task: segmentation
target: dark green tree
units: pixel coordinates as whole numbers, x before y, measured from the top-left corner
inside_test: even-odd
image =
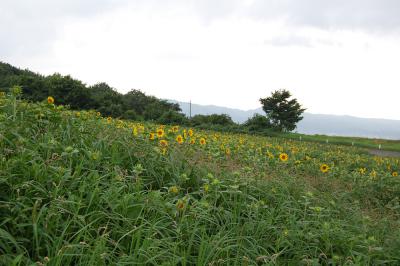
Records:
[[[91,108],[100,111],[102,115],[107,116],[120,117],[124,112],[123,100],[123,95],[119,93],[113,88],[106,83],[102,82],[89,87],[89,91],[91,96],[91,100],[89,103],[89,108]],[[124,118],[130,119],[134,119],[131,113],[129,118],[124,115]]]
[[[291,93],[287,90],[278,90],[273,92],[271,96],[266,98],[261,98],[260,100],[263,109],[273,128],[279,131],[285,131],[285,132],[294,130],[296,128],[296,124],[303,119],[302,115],[305,110],[298,102],[297,99],[291,99]]]
[[[269,120],[266,116],[258,114],[255,114],[255,115],[247,120],[244,124],[245,127],[251,132],[258,132],[266,130],[271,128],[271,125]]]
[[[235,125],[235,124],[230,116],[226,114],[213,114],[209,115],[196,115],[191,118],[191,123],[193,126],[206,125],[215,125],[226,126]]]
[[[158,123],[165,124],[172,124],[177,125],[175,124],[183,125],[188,123],[188,119],[185,115],[174,110],[170,110],[166,112],[157,120]]]
[[[120,93],[106,83],[98,83],[89,87],[82,82],[67,75],[54,74],[49,76],[43,76],[28,70],[23,70],[6,63],[0,62],[0,91],[6,92],[15,85],[22,87],[22,98],[31,101],[43,101],[49,96],[54,97],[56,104],[68,105],[73,109],[80,109],[84,110],[93,109],[98,111],[104,116],[109,116],[134,120],[142,120],[163,121],[163,123],[186,123],[187,119],[181,112],[179,104],[170,102],[147,95],[139,90],[132,90],[125,94]]]
[[[89,107],[90,96],[90,92],[82,82],[74,79],[70,75],[64,76],[56,73],[50,76],[46,77],[45,84],[48,90],[48,94],[54,97],[57,104],[69,105],[73,109],[85,109]]]
[[[138,116],[134,110],[128,110],[124,112],[121,117],[124,119],[133,120],[138,121],[142,119],[139,115]]]

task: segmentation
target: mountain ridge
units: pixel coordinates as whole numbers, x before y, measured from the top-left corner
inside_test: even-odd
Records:
[[[305,112],[303,120],[299,122],[295,132],[313,135],[317,134],[356,137],[378,138],[400,140],[400,120],[376,118],[365,118],[348,115],[318,114]],[[246,110],[232,108],[214,105],[202,105],[192,103],[192,116],[199,114],[207,115],[212,114],[227,114],[237,123],[242,123],[255,114],[265,114],[261,108]],[[170,102],[179,104],[180,107],[185,115],[189,116],[189,103],[173,100],[166,100]]]

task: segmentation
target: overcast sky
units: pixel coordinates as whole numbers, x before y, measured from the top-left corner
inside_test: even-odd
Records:
[[[310,113],[342,114],[366,117],[400,119],[400,0],[190,0],[0,0],[0,60],[44,74],[60,73],[69,74],[89,85],[102,81],[106,82],[122,93],[134,88],[158,97],[202,104],[210,104],[243,109],[259,108],[259,98],[269,96],[272,90],[288,88]]]

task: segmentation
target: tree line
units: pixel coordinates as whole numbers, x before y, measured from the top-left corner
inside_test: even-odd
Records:
[[[304,110],[298,103],[296,99],[288,100],[291,95],[287,90],[275,91],[270,98],[259,99],[267,116],[256,115],[240,125],[235,123],[230,116],[225,114],[197,115],[190,118],[186,117],[181,111],[179,104],[170,102],[147,95],[138,89],[133,89],[124,94],[120,93],[106,83],[103,82],[88,86],[79,80],[75,79],[68,75],[64,76],[57,73],[47,76],[17,68],[9,64],[0,62],[0,91],[5,91],[13,86],[17,85],[22,88],[22,97],[26,100],[35,102],[42,101],[49,96],[56,98],[56,104],[68,105],[72,109],[78,110],[93,109],[98,111],[104,116],[140,121],[151,121],[163,124],[178,124],[209,129],[239,132],[290,131],[295,128],[295,124],[302,119],[301,115]]]
[[[72,109],[78,110],[93,109],[99,111],[104,116],[135,120],[150,120],[163,123],[179,123],[185,119],[178,104],[159,99],[153,96],[149,96],[139,90],[134,89],[124,94],[120,93],[106,83],[102,82],[91,86],[87,86],[79,80],[75,79],[68,75],[64,76],[57,73],[47,76],[41,75],[28,70],[22,70],[8,64],[0,62],[0,90],[4,91],[13,86],[17,85],[21,87],[23,92],[22,97],[26,100],[35,102],[44,100],[49,96],[55,97],[56,104],[68,105]]]

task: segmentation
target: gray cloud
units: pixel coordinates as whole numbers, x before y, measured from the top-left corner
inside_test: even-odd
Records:
[[[193,0],[184,2],[186,3],[190,2],[196,9],[200,16],[207,18],[219,18],[230,15],[246,17],[251,19],[270,20],[283,19],[289,24],[295,26],[307,26],[325,29],[348,29],[372,31],[380,32],[381,31],[387,32],[400,30],[400,1],[396,0],[255,0],[251,1],[227,0],[207,0],[199,1]],[[172,1],[176,3],[182,1]]]
[[[264,43],[268,45],[277,46],[281,47],[284,46],[299,46],[304,47],[311,48],[314,46],[311,38],[300,36],[293,34],[294,35],[289,35],[277,37],[272,39],[265,40]]]
[[[52,42],[57,38],[61,28],[70,21],[81,19],[89,19],[93,16],[103,13],[110,12],[114,9],[128,5],[142,9],[149,13],[156,9],[158,14],[167,13],[171,10],[178,8],[189,14],[196,15],[203,20],[209,23],[216,19],[222,19],[229,16],[244,17],[249,19],[271,21],[279,19],[294,27],[314,27],[326,30],[333,29],[359,30],[377,33],[397,33],[400,29],[400,1],[396,0],[333,0],[329,1],[317,0],[257,0],[251,1],[227,0],[94,0],[2,0],[0,4],[0,58],[14,56],[37,55],[51,48]],[[295,36],[290,38],[275,39],[275,45],[289,45],[293,43],[307,46],[309,41]]]
[[[176,6],[185,6],[191,8],[197,15],[205,20],[220,19],[229,16],[245,17],[250,19],[271,21],[279,19],[284,21],[292,26],[306,26],[327,29],[363,30],[377,33],[382,32],[386,33],[400,30],[400,0],[252,0],[178,0],[171,0],[163,2],[166,8]],[[152,0],[151,4],[158,1]]]
[[[297,34],[293,32],[288,32],[279,36],[267,39],[264,42],[265,45],[270,45],[278,47],[299,47],[312,48],[318,45],[329,46],[334,46],[339,47],[343,45],[341,42],[323,38],[313,38],[309,36],[305,36]],[[366,50],[368,48],[367,43],[365,46]]]
[[[304,26],[308,26],[326,29],[350,29],[372,31],[396,31],[400,29],[400,1],[396,0],[338,0],[332,1],[310,0],[269,0],[267,1],[257,0],[249,7],[239,12],[242,14],[254,18],[267,20],[276,19],[283,19],[292,25]]]
[[[0,58],[6,58],[12,56],[16,56],[37,55],[51,48],[52,41],[56,39],[59,29],[69,21],[81,18],[89,18],[94,15],[111,10],[115,4],[116,6],[124,1],[99,0],[93,1],[67,0],[62,1],[50,0],[2,0],[0,4]]]

